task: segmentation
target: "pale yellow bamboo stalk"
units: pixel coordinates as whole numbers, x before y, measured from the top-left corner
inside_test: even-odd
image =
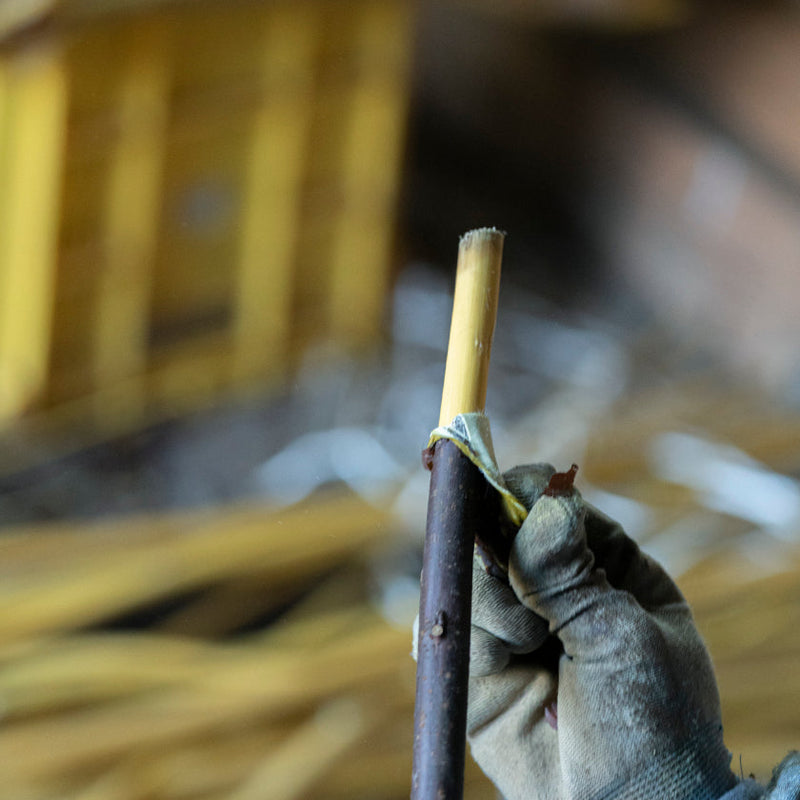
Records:
[[[218,584],[199,598],[170,615],[158,625],[159,631],[184,635],[213,635],[223,633],[263,614],[285,601],[294,598],[293,606],[281,615],[279,622],[268,629],[266,636],[272,641],[276,635],[283,641],[296,630],[303,630],[305,625],[320,619],[326,619],[344,609],[365,604],[368,592],[363,566],[355,568],[346,564],[330,575],[316,580],[313,589],[300,600],[296,601],[297,583],[276,582],[269,573],[240,576],[229,582]]]
[[[227,800],[262,800],[267,789],[271,800],[296,800],[316,784],[329,768],[362,738],[376,722],[375,708],[369,710],[361,699],[351,696],[330,700],[309,720],[291,732],[279,747],[258,764],[244,782],[228,795]]]
[[[496,317],[504,234],[493,228],[481,228],[467,232],[460,240],[455,291],[439,423],[446,426],[460,413],[483,411],[485,407],[491,349]]]
[[[214,586],[159,620],[157,627],[160,632],[189,636],[217,637],[229,633],[265,616],[274,609],[293,600],[299,588],[293,583],[275,583],[262,573],[235,578]]]
[[[368,586],[370,579],[365,573],[362,565],[359,569],[353,569],[350,563],[340,570],[316,583],[313,590],[284,613],[279,622],[268,629],[262,635],[271,642],[286,645],[293,643],[301,644],[309,627],[313,628],[323,621],[322,627],[313,638],[318,642],[327,641],[342,633],[342,625],[349,625],[348,616],[349,610],[373,608],[368,599]]]
[[[265,634],[251,638],[246,643],[226,646],[182,637],[140,632],[135,634],[86,634],[48,640],[8,649],[0,666],[0,690],[4,699],[6,715],[21,715],[59,709],[63,705],[119,698],[147,691],[184,686],[225,691],[226,683],[252,667],[257,673],[259,664],[268,662],[271,669],[291,671],[294,663],[300,663],[322,651],[332,658],[337,653],[338,643],[330,638],[336,633],[339,641],[359,641],[358,636],[371,632],[376,636],[370,658],[380,658],[383,646],[390,648],[400,640],[386,634],[384,623],[367,608],[362,606],[325,614],[303,621],[277,625]],[[315,679],[314,668],[302,664],[299,678]],[[250,684],[246,680],[238,686],[245,691]]]
[[[309,657],[309,652],[275,654],[236,659],[221,669],[208,662],[186,667],[196,672],[193,682],[90,708],[6,724],[0,732],[0,777],[3,785],[50,774],[67,772],[80,766],[120,757],[132,748],[168,746],[202,734],[260,720],[274,719],[312,707],[328,696],[347,691],[367,691],[371,687],[392,685],[398,678],[400,666],[408,656],[407,634],[383,627],[365,627],[333,646],[322,648]]]
[[[397,747],[382,753],[360,753],[360,757],[342,761],[333,768],[325,780],[326,799],[339,798],[367,797],[374,793],[382,797],[396,795],[404,798],[408,795],[409,779],[411,768],[411,738],[410,734],[402,747]],[[412,728],[413,703],[402,717],[405,721],[409,732]]]
[[[363,711],[363,735],[356,748],[331,762],[330,757],[331,743],[325,742],[321,748],[315,747],[315,741],[306,741],[305,748],[283,747],[289,740],[295,742],[320,724],[318,713],[299,725],[292,720],[231,730],[224,735],[192,740],[168,749],[147,749],[126,755],[100,776],[89,779],[87,788],[68,794],[75,800],[132,800],[153,794],[163,797],[187,798],[201,796],[210,800],[229,800],[240,793],[243,787],[250,786],[260,799],[268,786],[270,800],[280,797],[278,780],[271,780],[270,770],[298,769],[297,758],[303,758],[299,779],[310,786],[312,775],[325,774],[320,787],[327,798],[329,791],[329,779],[344,766],[354,769],[362,780],[353,784],[359,796],[388,796],[393,788],[400,798],[407,783],[407,770],[402,768],[409,756],[395,746],[409,730],[411,703],[386,702],[382,697],[348,695],[325,702],[321,710],[323,715],[332,704],[335,717],[330,722],[336,722],[335,705],[343,699],[359,704]],[[387,759],[373,753],[372,742],[378,737],[391,749],[392,757]]]
[[[228,731],[223,737],[218,734],[178,744],[170,748],[141,749],[125,755],[98,776],[95,769],[82,780],[78,778],[73,782],[80,787],[67,793],[71,800],[139,800],[143,797],[193,798],[197,797],[210,798],[218,792],[224,795],[244,779],[264,755],[276,747],[286,737],[289,727],[283,720],[273,725],[248,726]]]
[[[0,608],[7,609],[0,617],[0,646],[43,632],[87,624],[141,603],[202,584],[254,573],[269,574],[277,583],[298,580],[329,567],[385,534],[387,513],[348,497],[328,503],[290,509],[277,515],[252,509],[220,514],[210,513],[204,521],[195,515],[191,527],[175,526],[165,540],[97,553],[93,557],[55,560],[34,571],[14,573],[13,567],[0,568]]]
[[[707,558],[695,565],[679,578],[678,583],[697,614],[706,619],[713,619],[715,613],[732,614],[731,605],[733,600],[744,610],[744,604],[795,602],[799,600],[800,546],[796,545],[792,548],[783,548],[783,571],[758,575],[754,570],[752,561],[742,553],[735,551],[720,552]]]

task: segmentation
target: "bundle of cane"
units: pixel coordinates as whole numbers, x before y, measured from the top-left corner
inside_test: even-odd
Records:
[[[413,689],[410,681],[407,630],[390,625],[369,602],[369,563],[365,553],[397,532],[388,514],[351,495],[335,494],[277,511],[253,505],[98,521],[40,524],[4,529],[0,545],[0,695],[3,701],[3,728],[0,732],[0,796],[31,799],[62,796],[117,800],[264,797],[292,800],[319,794],[323,777],[326,797],[398,797],[407,793]],[[151,620],[123,621],[145,609],[155,609]],[[395,744],[399,735],[409,740],[402,747]]]

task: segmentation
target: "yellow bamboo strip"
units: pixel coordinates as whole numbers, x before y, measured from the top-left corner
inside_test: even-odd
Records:
[[[448,425],[457,414],[484,410],[487,390],[489,362],[496,317],[504,234],[493,228],[481,228],[466,233],[460,241],[455,290],[439,423]]]
[[[313,590],[307,594],[282,616],[280,622],[269,629],[269,637],[277,637],[278,642],[289,643],[293,630],[301,631],[316,620],[328,620],[317,634],[321,641],[337,634],[336,614],[347,609],[369,605],[369,587],[370,579],[368,573],[360,563],[352,564],[360,560],[357,556],[340,569],[323,579],[316,582]]]
[[[387,753],[369,754],[362,754],[360,758],[353,758],[342,761],[333,768],[325,780],[326,798],[349,798],[356,797],[393,798],[407,797],[410,789],[410,779],[412,767],[411,756],[412,740],[410,736],[402,749],[398,747]],[[409,707],[408,712],[402,716],[409,731],[413,730],[413,707]]]
[[[123,63],[120,83],[114,98],[119,129],[110,149],[102,224],[106,245],[107,262],[98,275],[97,309],[94,325],[92,361],[95,385],[109,386],[123,378],[139,375],[146,369],[152,270],[159,222],[159,205],[169,103],[168,39],[166,26],[157,18],[131,21],[125,31],[118,57]],[[145,401],[144,385],[139,382],[114,393],[113,405],[106,396],[96,407],[94,417],[101,429],[107,419],[121,417],[140,422]]]
[[[155,795],[161,798],[216,798],[230,800],[248,786],[262,798],[268,786],[270,800],[279,797],[280,774],[295,769],[298,774],[287,782],[301,781],[311,789],[300,796],[329,796],[329,780],[343,764],[360,769],[365,792],[349,796],[382,797],[388,788],[408,787],[408,770],[397,762],[407,763],[408,757],[399,751],[400,758],[387,758],[373,752],[371,745],[376,733],[385,738],[384,732],[396,730],[408,733],[412,708],[410,698],[401,704],[366,695],[351,695],[326,701],[320,710],[298,722],[294,719],[233,729],[223,737],[210,737],[181,744],[168,750],[148,749],[124,756],[100,776],[88,779],[89,787],[68,795],[79,800],[131,800]],[[341,756],[332,763],[329,754],[336,746],[327,740],[326,730],[344,712],[344,725],[352,724],[345,708],[337,714],[337,705],[343,701],[360,705],[362,735],[357,747],[343,747]],[[324,780],[314,787],[312,778],[324,772]],[[306,748],[297,747],[301,740],[306,740]],[[321,747],[314,746],[323,738]]]
[[[379,717],[374,706],[369,710],[360,698],[346,697],[329,701],[308,721],[290,734],[278,748],[259,764],[239,787],[228,795],[228,800],[262,800],[267,786],[271,800],[297,800],[321,778],[329,768],[377,723]],[[386,720],[385,710],[381,717]]]
[[[91,521],[28,523],[5,528],[0,539],[0,579],[6,584],[18,575],[24,580],[36,580],[36,572],[66,572],[74,565],[82,567],[105,559],[173,549],[225,546],[227,536],[234,548],[254,548],[255,552],[274,553],[276,560],[291,553],[299,561],[308,555],[314,560],[314,543],[319,539],[336,538],[334,549],[357,550],[365,531],[376,535],[390,525],[389,514],[351,494],[332,494],[284,509],[245,503],[208,509],[137,514]],[[263,568],[255,565],[241,575],[262,572],[271,579],[276,576],[275,561],[267,561]],[[219,563],[219,580],[239,573],[226,571],[228,562],[224,560]],[[213,577],[215,566],[210,564],[203,568]]]
[[[711,617],[718,612],[731,614],[731,602],[750,602],[761,597],[765,603],[796,600],[798,593],[797,575],[800,570],[800,547],[796,546],[784,549],[780,571],[770,571],[764,574],[745,555],[735,551],[721,552],[706,558],[681,576],[679,583],[695,611],[704,618]]]
[[[332,565],[382,535],[387,525],[387,514],[350,497],[322,504],[293,508],[279,514],[250,509],[208,514],[204,520],[192,514],[185,525],[172,521],[163,540],[139,544],[126,549],[111,549],[78,559],[45,561],[37,570],[23,573],[13,571],[13,564],[0,566],[0,609],[0,645],[46,631],[85,624],[148,601],[203,584],[240,575],[269,572],[270,580],[281,582],[296,580]]]
[[[265,650],[225,648],[222,654],[212,645],[213,657],[205,658],[203,648],[187,653],[187,662],[195,662],[196,675],[183,676],[167,694],[155,695],[151,692],[138,703],[140,710],[149,710],[155,723],[137,722],[131,707],[115,705],[109,708],[109,721],[117,717],[126,729],[156,731],[151,745],[174,753],[184,739],[205,731],[224,738],[229,725],[244,725],[250,717],[240,709],[269,707],[268,716],[275,724],[293,701],[314,704],[340,690],[331,686],[331,673],[341,676],[376,658],[374,630],[366,618],[361,618],[355,609],[336,615],[339,621],[318,614],[308,618],[303,625],[305,632],[283,640],[271,633],[259,640],[258,646],[265,645]],[[770,766],[778,760],[791,737],[785,733],[770,739],[771,748],[753,748],[752,727],[791,730],[796,721],[791,706],[784,701],[792,692],[795,656],[788,656],[770,672],[778,679],[767,683],[757,679],[765,673],[766,664],[753,662],[751,669],[740,666],[727,675],[727,663],[718,664],[729,744],[744,751],[750,770],[771,758]],[[338,767],[325,777],[326,796],[402,797],[400,771],[387,775],[379,755],[359,748],[358,755],[351,773],[341,776]],[[7,776],[12,782],[3,785],[12,786],[39,779],[57,769],[71,772],[82,764],[86,770],[92,764],[102,765],[106,759],[118,762],[120,758],[135,758],[140,749],[150,746],[142,738],[127,739],[124,753],[119,742],[111,754],[103,747],[92,749],[87,742],[95,740],[98,728],[82,728],[86,713],[70,717],[79,722],[72,732],[86,736],[78,757],[56,768],[43,759],[35,769],[22,773],[14,772]],[[76,661],[70,666],[74,679],[82,675],[88,684],[112,682],[116,674],[124,683],[126,665],[135,665],[159,660],[156,636],[153,641],[153,653],[148,654],[147,647],[120,648],[117,664],[100,649],[93,655],[87,652],[87,663],[109,664],[108,676],[103,680]],[[119,798],[140,797],[155,785],[159,774],[158,759],[148,767],[130,768],[130,782],[119,776]],[[228,705],[216,716],[206,707],[206,717],[196,705],[192,716],[187,702],[174,704],[175,695],[181,696],[182,691],[192,698],[214,698],[246,695],[249,700],[239,705]],[[396,654],[387,653],[391,666],[385,677],[376,677],[387,696],[406,684],[393,684],[390,675],[407,660],[407,636],[401,632],[395,644]],[[20,664],[19,675],[31,674],[30,695],[59,679],[57,674],[38,671],[34,663]],[[343,635],[333,647],[317,644],[325,639],[321,634],[339,628],[363,634],[361,646],[357,637]],[[260,692],[259,681],[264,680],[271,685],[283,685],[282,673],[288,677],[289,687],[283,695],[273,693],[269,703]],[[184,724],[170,730],[163,730],[157,716],[173,711]],[[160,651],[165,661],[165,673],[181,673],[171,664],[169,639]],[[353,674],[353,687],[359,690],[370,681],[361,673]],[[259,760],[256,752],[243,768],[243,775],[251,774]],[[53,727],[45,727],[39,731],[43,741],[52,741]],[[309,673],[309,666],[320,656],[319,675]],[[264,671],[260,665],[274,661],[283,665],[277,672],[271,665]],[[378,770],[373,776],[374,791],[370,792],[367,778],[370,770]],[[111,724],[104,732],[114,738],[114,728]],[[753,753],[762,751],[761,761],[754,761]],[[215,772],[212,768],[206,778],[213,783]],[[4,696],[14,695],[0,684]],[[291,735],[291,726],[286,724],[284,735]],[[290,650],[284,649],[288,640],[294,641]],[[199,777],[192,785],[199,791]],[[228,790],[220,789],[220,797],[226,796]],[[182,786],[180,777],[175,774],[174,780]],[[306,697],[307,688],[311,686],[311,697]],[[99,783],[98,787],[109,787],[110,783]],[[13,713],[8,725],[14,726]],[[107,800],[103,793],[94,796]],[[410,705],[410,682],[407,687]],[[359,786],[366,789],[360,796]],[[69,679],[61,684],[69,686]]]
[[[234,299],[233,348],[232,370],[236,381],[266,377],[267,372],[280,373],[286,366],[290,338],[292,307],[292,277],[300,228],[305,154],[309,146],[314,70],[321,31],[319,7],[294,2],[291,7],[275,6],[268,16],[262,79],[265,85],[265,96],[252,121],[240,231],[238,276]]]
[[[315,706],[321,699],[349,690],[365,691],[390,679],[407,660],[407,634],[375,625],[360,629],[332,646],[320,648],[311,659],[304,650],[301,658],[288,653],[233,660],[222,671],[207,663],[197,682],[89,709],[6,724],[0,735],[0,777],[3,785],[80,768],[91,763],[103,763],[135,748],[163,746],[211,731],[244,724],[250,720],[271,718]],[[202,665],[193,667],[199,674]]]
[[[150,404],[146,420],[150,422],[172,418],[188,413],[200,406],[211,406],[226,387],[226,380],[230,371],[230,351],[228,334],[216,331],[210,331],[151,353],[150,373],[144,377]]]
[[[193,687],[199,691],[211,687],[224,692],[227,680],[268,661],[274,669],[290,669],[292,664],[315,656],[317,651],[335,653],[340,642],[369,631],[376,635],[375,654],[379,653],[384,627],[371,611],[360,609],[324,615],[304,623],[283,623],[278,626],[280,632],[232,646],[217,645],[173,636],[146,634],[89,634],[72,636],[65,640],[41,641],[25,648],[7,649],[0,667],[0,679],[7,717],[19,718],[27,714],[58,710],[65,707],[128,697],[165,688]],[[385,642],[398,642],[388,634]],[[303,666],[300,671],[304,674],[310,669]]]
[[[97,634],[71,637],[64,641],[43,641],[0,666],[0,686],[8,702],[7,710],[10,718],[59,709],[64,706],[79,706],[133,695],[145,691],[180,685],[198,677],[199,664],[211,668],[230,657],[229,652],[214,645],[171,637],[142,634]]]
[[[225,736],[211,736],[178,744],[172,748],[146,749],[123,755],[97,776],[96,770],[84,774],[83,779],[75,782],[77,788],[71,788],[72,779],[64,779],[42,792],[42,796],[53,796],[61,792],[76,800],[140,800],[144,797],[153,797],[190,800],[198,797],[209,798],[214,793],[225,795],[245,778],[264,755],[279,745],[291,728],[291,721],[283,721],[273,725],[248,725],[228,731]]]
[[[157,625],[161,632],[192,636],[214,637],[227,634],[250,623],[264,618],[271,610],[294,599],[300,589],[296,583],[274,582],[259,573],[238,578],[212,587],[197,598],[164,617]]]
[[[323,615],[301,622],[280,622],[264,636],[256,636],[235,646],[226,646],[161,634],[92,634],[74,635],[65,639],[35,640],[3,650],[0,659],[0,679],[7,718],[17,718],[34,713],[51,712],[67,707],[118,699],[152,691],[181,686],[207,687],[211,683],[222,688],[228,672],[237,673],[267,660],[274,664],[288,664],[308,658],[323,646],[331,648],[357,631],[370,630],[379,631],[382,627],[373,613],[362,607]]]
[[[797,667],[797,660],[800,656],[800,642],[796,642],[793,651],[778,655],[763,655],[759,658],[748,658],[715,662],[718,680],[723,694],[726,717],[730,723],[735,711],[740,713],[736,722],[745,731],[753,729],[760,720],[768,729],[771,725],[777,730],[782,729],[781,721],[792,720],[792,726],[798,726],[797,707],[786,703],[787,697],[800,697],[800,678]]]
[[[42,47],[33,52],[0,60],[0,95],[3,106],[0,121],[0,306],[0,421],[22,412],[43,388],[47,376],[58,212],[66,107],[66,88],[62,62],[58,50]]]

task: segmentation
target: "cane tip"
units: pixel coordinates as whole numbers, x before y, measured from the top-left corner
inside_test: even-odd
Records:
[[[475,244],[491,241],[501,241],[506,237],[506,232],[494,227],[482,227],[467,231],[460,238],[460,247],[469,247]]]

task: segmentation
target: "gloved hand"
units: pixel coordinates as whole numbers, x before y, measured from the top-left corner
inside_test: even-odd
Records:
[[[543,494],[554,471],[551,466],[541,465],[514,469],[505,476],[508,487],[531,510],[513,542],[509,562],[509,585],[489,575],[477,561],[474,570],[468,737],[474,758],[508,800],[607,799],[716,800],[737,785],[722,737],[719,696],[709,656],[694,625],[688,605],[667,573],[637,547],[618,525],[584,502],[574,488],[557,497]],[[736,797],[757,796],[746,791]]]

